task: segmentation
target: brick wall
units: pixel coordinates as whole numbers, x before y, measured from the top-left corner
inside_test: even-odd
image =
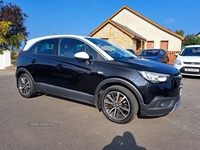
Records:
[[[107,24],[104,28],[100,30],[94,35],[93,36],[93,37],[102,38],[108,38],[108,42],[112,43],[113,44],[117,45],[125,49],[132,49],[136,50],[136,40],[131,38],[127,35],[110,24]]]
[[[172,65],[174,61],[176,58],[175,54],[178,53],[180,53],[180,51],[167,51],[167,52],[169,59],[169,63],[168,64]]]

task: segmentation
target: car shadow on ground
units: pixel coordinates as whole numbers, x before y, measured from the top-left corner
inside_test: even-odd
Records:
[[[87,103],[79,101],[72,99],[66,98],[59,96],[58,96],[47,94],[40,93],[36,96],[42,96],[43,95],[55,98],[59,100],[69,101],[70,102],[79,104],[94,108],[96,109],[96,107],[94,105]],[[158,116],[141,116],[138,111],[137,118],[140,119],[154,119],[166,116],[167,114],[166,115]],[[100,112],[103,110],[99,109]]]
[[[139,146],[137,144],[134,137],[133,137],[132,133],[127,131],[128,132],[124,132],[123,136],[118,135],[113,139],[111,143],[105,146],[102,150],[146,150],[146,148]]]

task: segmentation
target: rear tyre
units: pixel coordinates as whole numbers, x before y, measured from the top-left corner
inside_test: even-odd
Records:
[[[116,85],[114,86],[109,87],[104,91],[103,92],[101,100],[101,107],[104,114],[109,120],[116,123],[123,124],[130,122],[136,115],[138,111],[138,103],[133,93],[132,93],[127,89],[126,88],[121,86]]]
[[[37,92],[36,91],[32,80],[28,74],[27,73],[23,73],[25,74],[21,74],[18,78],[17,83],[17,85],[19,92],[23,97],[28,98],[35,96]]]

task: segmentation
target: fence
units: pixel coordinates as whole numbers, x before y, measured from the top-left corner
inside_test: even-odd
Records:
[[[168,64],[172,65],[173,63],[176,58],[175,54],[178,53],[180,53],[180,51],[167,51],[167,54],[169,58],[169,63]]]
[[[175,54],[179,53],[178,54],[181,52],[179,51],[168,51],[165,53],[167,53],[169,60],[168,64],[171,65],[172,65],[174,61],[176,58]],[[136,53],[136,54],[140,51],[135,51]]]

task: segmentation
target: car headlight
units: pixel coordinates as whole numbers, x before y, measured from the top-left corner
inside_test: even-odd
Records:
[[[143,71],[139,71],[140,74],[147,80],[153,83],[158,83],[167,81],[170,76],[171,75],[158,73],[153,72]]]
[[[181,65],[181,61],[177,59],[175,59],[174,64],[179,65]]]

